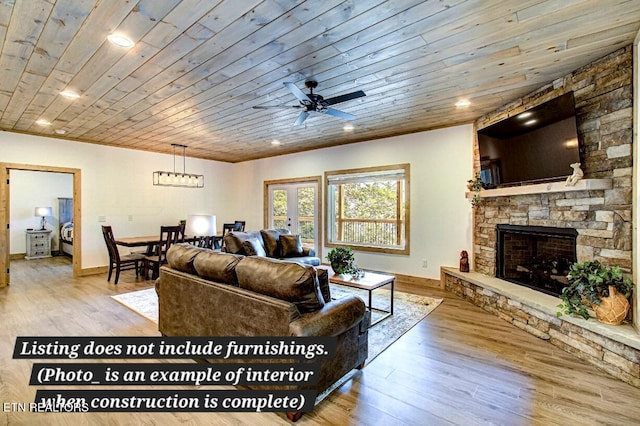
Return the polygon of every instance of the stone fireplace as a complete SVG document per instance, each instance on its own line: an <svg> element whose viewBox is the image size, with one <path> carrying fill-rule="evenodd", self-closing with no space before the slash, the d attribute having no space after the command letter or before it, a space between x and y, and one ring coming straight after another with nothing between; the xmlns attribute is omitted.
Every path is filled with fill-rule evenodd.
<svg viewBox="0 0 640 426"><path fill-rule="evenodd" d="M628 383L640 388L640 335L631 324L611 327L592 320L556 315L560 301L557 295L564 272L561 263L573 259L577 261L598 260L607 265L618 266L628 273L632 272L632 147L633 143L632 46L627 46L479 119L474 124L479 129L570 91L574 91L581 164L585 176L575 187L566 187L564 181L481 191L483 203L474 208L473 241L473 272L463 273L456 267L442 267L441 282L444 288L496 315L517 327L589 362ZM477 146L474 153L474 174L481 169ZM551 229L556 234L550 238L546 233ZM533 280L533 274L543 279Z"/></svg>
<svg viewBox="0 0 640 426"><path fill-rule="evenodd" d="M560 296L563 287L568 283L566 278L570 265L576 261L576 240L578 233L574 228L567 228L512 225L497 225L496 277L555 296Z"/></svg>

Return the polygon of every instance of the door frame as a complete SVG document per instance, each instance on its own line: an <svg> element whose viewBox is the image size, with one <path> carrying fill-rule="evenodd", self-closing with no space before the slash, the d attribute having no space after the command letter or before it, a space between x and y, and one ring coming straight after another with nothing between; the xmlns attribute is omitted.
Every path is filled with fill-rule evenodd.
<svg viewBox="0 0 640 426"><path fill-rule="evenodd" d="M321 184L322 180L322 176L311 176L305 177L272 180L264 181L263 186L263 228L267 228L269 221L269 186L285 184L299 184L312 183L316 184L317 190L316 198L317 224L317 231L318 239L316 256L322 259L322 244L321 237L323 234L322 205L323 207L322 198L323 189Z"/></svg>
<svg viewBox="0 0 640 426"><path fill-rule="evenodd" d="M3 233L3 238L0 238L0 288L7 286L10 282L10 274L9 270L10 260L10 171L15 170L60 173L73 174L73 209L74 231L73 256L72 262L73 268L73 278L81 276L81 237L82 233L81 208L81 169L50 166L31 165L15 163L0 163L0 172L4 181L0 185L0 221L4 229Z"/></svg>

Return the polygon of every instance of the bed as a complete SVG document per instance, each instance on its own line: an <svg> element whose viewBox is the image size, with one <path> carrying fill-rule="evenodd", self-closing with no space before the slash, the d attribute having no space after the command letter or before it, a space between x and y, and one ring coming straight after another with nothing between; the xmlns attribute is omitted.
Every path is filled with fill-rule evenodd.
<svg viewBox="0 0 640 426"><path fill-rule="evenodd" d="M73 222L64 222L60 227L60 250L63 254L71 256L73 255Z"/></svg>
<svg viewBox="0 0 640 426"><path fill-rule="evenodd" d="M58 198L59 204L59 253L73 257L73 198Z"/></svg>

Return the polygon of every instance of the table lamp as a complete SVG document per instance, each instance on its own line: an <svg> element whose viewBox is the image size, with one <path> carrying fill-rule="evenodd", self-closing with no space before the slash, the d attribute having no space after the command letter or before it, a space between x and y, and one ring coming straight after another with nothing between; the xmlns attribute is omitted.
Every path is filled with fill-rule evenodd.
<svg viewBox="0 0 640 426"><path fill-rule="evenodd" d="M52 207L36 207L35 210L35 216L40 217L42 217L41 225L41 229L39 230L45 230L46 228L46 217L48 216L52 216Z"/></svg>
<svg viewBox="0 0 640 426"><path fill-rule="evenodd" d="M186 222L185 231L185 235L198 237L207 236L214 236L216 233L216 215L189 215Z"/></svg>

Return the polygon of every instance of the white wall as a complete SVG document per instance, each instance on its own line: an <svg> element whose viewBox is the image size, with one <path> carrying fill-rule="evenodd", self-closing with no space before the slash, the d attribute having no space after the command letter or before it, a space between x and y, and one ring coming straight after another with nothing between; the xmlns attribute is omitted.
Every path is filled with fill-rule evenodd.
<svg viewBox="0 0 640 426"><path fill-rule="evenodd" d="M34 217L35 207L52 207L53 217L46 217L47 223L46 228L52 230L52 250L57 252L59 239L57 234L59 228L58 197L72 197L73 191L73 174L12 170L10 174L11 187L10 208L10 254L26 253L26 241L25 232L26 228L41 229L41 217Z"/></svg>
<svg viewBox="0 0 640 426"><path fill-rule="evenodd" d="M473 129L467 125L235 164L187 158L186 172L205 174L205 189L158 187L152 186L152 171L157 170L172 170L173 156L0 131L0 161L33 165L77 168L82 170L82 269L106 265L108 259L100 229L101 224L111 224L117 236L135 236L156 234L160 225L176 223L190 214L207 213L216 215L218 227L235 219L247 221L247 229L260 229L263 225L263 181L321 175L326 171L402 163L411 163L411 254L407 256L357 252L356 259L360 267L438 279L440 265L458 265L460 250L472 250L471 211L469 202L465 199L466 181L471 178ZM12 240L10 253L23 252L16 245ZM422 268L422 259L428 259L428 268ZM12 199L16 197L13 184L10 189ZM21 222L12 226L31 226ZM103 215L107 222L98 222Z"/></svg>
<svg viewBox="0 0 640 426"><path fill-rule="evenodd" d="M405 163L411 163L411 213L410 256L356 252L356 263L361 267L414 276L438 279L440 265L458 265L460 250L472 251L472 212L469 201L465 199L466 181L472 178L473 134L472 125L460 126L282 156L240 163L235 166L235 192L244 196L236 201L236 208L248 222L247 229L259 229L263 220L263 181L322 175L326 171ZM422 268L422 259L427 259L428 268ZM323 257L328 250L323 247Z"/></svg>
<svg viewBox="0 0 640 426"><path fill-rule="evenodd" d="M216 214L218 225L235 217L233 207L229 201L235 198L230 184L233 165L228 163L186 158L186 172L205 175L205 187L201 189L161 187L152 186L152 173L156 170L173 170L173 156L86 143L69 142L62 140L0 131L0 161L32 165L65 167L81 169L82 177L81 197L82 201L82 269L107 265L108 258L100 226L104 224L112 225L116 236L137 236L159 234L159 227L164 224L174 224L192 214L203 213ZM98 222L101 216L105 216L106 222ZM14 197L14 191L12 186L9 193ZM12 246L10 252L15 252Z"/></svg>

